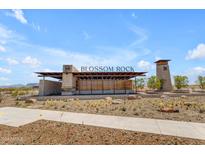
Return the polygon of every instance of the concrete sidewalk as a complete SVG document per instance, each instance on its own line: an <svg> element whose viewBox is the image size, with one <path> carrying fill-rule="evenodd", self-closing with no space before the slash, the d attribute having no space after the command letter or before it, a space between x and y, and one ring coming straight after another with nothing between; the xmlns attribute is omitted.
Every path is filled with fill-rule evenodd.
<svg viewBox="0 0 205 154"><path fill-rule="evenodd" d="M30 109L10 107L0 108L0 124L17 127L23 125L39 120L43 119L45 120L49 120L63 122L78 124L82 124L94 126L113 128L128 130L135 131L151 133L176 136L181 137L186 137L196 139L200 139L205 140L205 123L181 122L177 121L165 120L150 119L144 118L139 118L127 117L115 116L101 115L91 114L77 113L69 112L55 111L35 109Z"/></svg>

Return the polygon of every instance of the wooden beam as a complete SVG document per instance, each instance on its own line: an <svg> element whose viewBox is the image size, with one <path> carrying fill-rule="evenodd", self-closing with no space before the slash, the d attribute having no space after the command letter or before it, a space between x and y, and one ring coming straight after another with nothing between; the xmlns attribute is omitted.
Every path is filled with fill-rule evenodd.
<svg viewBox="0 0 205 154"><path fill-rule="evenodd" d="M104 86L103 77L101 78L102 80L102 94L104 94Z"/></svg>

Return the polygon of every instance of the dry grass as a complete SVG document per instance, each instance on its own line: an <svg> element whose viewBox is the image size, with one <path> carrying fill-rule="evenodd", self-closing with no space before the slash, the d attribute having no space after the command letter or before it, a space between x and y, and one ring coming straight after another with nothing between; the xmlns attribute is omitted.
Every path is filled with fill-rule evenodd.
<svg viewBox="0 0 205 154"><path fill-rule="evenodd" d="M31 104L27 104L23 101L17 104L17 106L22 107L27 107L32 108L33 105L35 109L37 107L35 106L40 104L39 108L43 109L58 110L73 112L79 112L97 114L113 115L122 116L140 117L147 118L165 119L172 120L186 121L199 122L205 122L205 96L196 97L178 98L145 98L133 100L122 99L122 100L117 99L118 102L121 102L118 104L113 104L112 102L117 100L107 100L103 99L95 100L77 100L79 99L53 100L42 101L35 103ZM167 108L180 111L177 113L172 113L160 112L160 109L164 109L162 108Z"/></svg>
<svg viewBox="0 0 205 154"><path fill-rule="evenodd" d="M205 122L205 96L184 97L180 97L150 98L141 98L137 97L133 100L123 99L114 99L116 100L108 99L89 100L69 99L63 99L61 100L49 99L45 101L37 101L34 103L27 101L23 101L17 100L18 96L14 97L10 95L17 89L12 89L11 91L1 91L2 97L0 97L1 101L0 103L0 107L7 106L14 106L21 107L36 108L53 110L57 110L73 112L77 112L97 114L111 115L136 117L149 118L163 119L184 121L201 122ZM177 113L172 113L158 112L165 108L167 108L180 111ZM23 91L26 89L18 89L19 91ZM28 88L27 90L28 94L30 91Z"/></svg>

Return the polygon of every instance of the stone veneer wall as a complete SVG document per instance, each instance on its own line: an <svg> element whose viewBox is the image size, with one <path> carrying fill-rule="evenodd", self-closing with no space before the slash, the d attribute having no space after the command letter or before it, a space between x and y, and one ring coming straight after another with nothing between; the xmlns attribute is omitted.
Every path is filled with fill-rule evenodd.
<svg viewBox="0 0 205 154"><path fill-rule="evenodd" d="M39 87L39 96L43 96L54 95L60 95L61 93L61 89L62 83L57 81L44 80L40 80Z"/></svg>

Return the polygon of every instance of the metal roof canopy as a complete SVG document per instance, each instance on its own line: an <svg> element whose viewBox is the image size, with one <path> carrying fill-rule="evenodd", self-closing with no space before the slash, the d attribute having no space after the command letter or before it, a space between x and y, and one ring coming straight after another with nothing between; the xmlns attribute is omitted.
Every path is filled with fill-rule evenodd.
<svg viewBox="0 0 205 154"><path fill-rule="evenodd" d="M138 76L144 76L146 75L144 74L148 72L72 72L72 74L76 77L80 78L81 79L102 79L100 78L109 79L128 79ZM38 77L50 77L58 79L61 79L62 81L62 74L64 73L60 72L36 72L34 73L39 74Z"/></svg>

